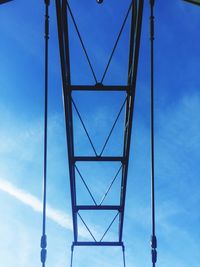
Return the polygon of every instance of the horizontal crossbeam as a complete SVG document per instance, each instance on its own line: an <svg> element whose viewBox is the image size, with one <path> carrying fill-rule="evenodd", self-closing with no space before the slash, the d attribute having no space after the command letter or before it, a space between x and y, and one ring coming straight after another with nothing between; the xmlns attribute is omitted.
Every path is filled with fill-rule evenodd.
<svg viewBox="0 0 200 267"><path fill-rule="evenodd" d="M124 246L123 242L86 242L80 241L82 242L73 242L72 245L75 246L118 246L122 247Z"/></svg>
<svg viewBox="0 0 200 267"><path fill-rule="evenodd" d="M125 158L123 157L118 157L120 156L115 157L105 156L98 156L100 157L96 156L76 156L71 159L75 162L80 161L86 162L84 161L90 162L88 161L95 162L104 162L108 161L108 162L112 161L114 162L118 161L116 162L122 162L122 164L125 160Z"/></svg>
<svg viewBox="0 0 200 267"><path fill-rule="evenodd" d="M129 91L130 89L130 87L129 86L111 85L105 85L107 86L100 84L98 84L93 86L91 85L72 85L68 86L68 89L72 91Z"/></svg>
<svg viewBox="0 0 200 267"><path fill-rule="evenodd" d="M121 206L117 205L77 205L75 208L75 212L78 212L80 210L118 210L120 213L121 209Z"/></svg>

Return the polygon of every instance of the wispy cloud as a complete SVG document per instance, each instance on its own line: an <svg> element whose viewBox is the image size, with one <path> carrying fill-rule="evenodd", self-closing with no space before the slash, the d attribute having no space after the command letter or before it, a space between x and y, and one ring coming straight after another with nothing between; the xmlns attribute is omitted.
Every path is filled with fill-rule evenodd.
<svg viewBox="0 0 200 267"><path fill-rule="evenodd" d="M16 187L11 183L5 180L0 180L0 190L3 191L16 199L22 203L28 206L37 212L42 213L42 202L37 198L31 194L17 187ZM59 210L55 209L48 205L47 206L47 217L59 225L69 230L72 230L72 222L70 216L63 212Z"/></svg>
<svg viewBox="0 0 200 267"><path fill-rule="evenodd" d="M0 190L8 194L22 203L33 209L33 210L37 212L42 213L42 203L38 198L27 192L15 186L11 183L5 180L1 179L0 180ZM68 230L72 231L72 221L69 215L66 213L57 209L53 208L49 205L47 205L47 218L56 223L62 227ZM87 230L82 227L80 227L80 231L79 232L80 236L84 238L88 238L88 234Z"/></svg>

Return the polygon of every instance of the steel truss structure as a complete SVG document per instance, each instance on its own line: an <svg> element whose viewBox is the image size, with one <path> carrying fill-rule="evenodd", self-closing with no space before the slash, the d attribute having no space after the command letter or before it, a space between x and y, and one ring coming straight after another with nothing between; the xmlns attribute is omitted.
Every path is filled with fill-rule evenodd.
<svg viewBox="0 0 200 267"><path fill-rule="evenodd" d="M115 44L102 78L99 82L96 76L86 49L68 1L66 0L55 0L56 4L57 20L60 55L63 91L64 106L68 152L69 171L71 196L74 241L72 246L119 246L124 247L123 242L123 235L124 215L126 195L129 160L132 126L137 74L142 20L143 10L143 0L131 0L129 7ZM79 111L73 98L73 91L100 91L109 92L120 91L125 92L126 98L113 124L100 154L98 154L94 146L90 136ZM102 201L98 204L95 200L77 165L78 162L117 162L121 165L104 196L106 196L117 176L120 174L121 183L120 192L120 203L115 205L104 205ZM123 85L104 85L104 79L108 69L122 32L129 16L131 16L130 34L129 63L127 73L127 84ZM68 21L70 16L84 52L95 81L95 85L77 85L71 84L70 54L69 43L69 26ZM83 210L88 212L99 211L103 212L116 211L116 214L100 240L96 240L80 213ZM104 155L104 150L108 142L118 120L123 108L125 109L124 135L123 146L123 151L122 155L116 156L108 156ZM76 112L92 148L94 152L94 156L83 155L83 156L75 155L74 143L73 112ZM81 178L94 204L92 205L83 205L77 204L77 196L78 192L76 186L76 178L77 174ZM119 220L117 241L104 241L105 236L114 222L118 219ZM80 219L92 237L92 241L80 241L78 231L78 221Z"/></svg>

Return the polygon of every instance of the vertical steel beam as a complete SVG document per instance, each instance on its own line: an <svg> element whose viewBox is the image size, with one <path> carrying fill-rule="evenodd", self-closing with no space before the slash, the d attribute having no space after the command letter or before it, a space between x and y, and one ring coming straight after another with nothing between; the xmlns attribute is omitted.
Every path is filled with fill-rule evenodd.
<svg viewBox="0 0 200 267"><path fill-rule="evenodd" d="M71 90L69 90L70 84L71 86L70 71L69 51L68 30L68 26L67 24L68 20L67 15L66 1L62 1L62 5L60 0L56 0L57 23L58 31L59 44L61 65L62 79L63 92L64 104L65 118L66 126L68 154L69 173L70 179L71 198L72 208L73 226L74 238L76 243L78 234L77 223L77 215L75 211L76 203L76 197L75 174L75 170L73 162L74 154L73 128L72 111L71 94Z"/></svg>
<svg viewBox="0 0 200 267"><path fill-rule="evenodd" d="M130 38L129 56L128 75L128 84L130 84L131 76L132 72L133 60L134 48L135 44L134 42L135 38L135 34L137 18L137 0L132 0L132 4L131 21Z"/></svg>
<svg viewBox="0 0 200 267"><path fill-rule="evenodd" d="M135 96L136 84L137 71L138 65L139 53L140 45L140 41L142 22L143 10L144 0L139 0L137 12L137 16L136 27L135 29L135 23L134 18L135 14L133 9L132 12L132 18L130 47L130 51L129 57L131 57L133 56L133 60L129 58L129 71L132 69L130 78L128 78L128 84L131 89L128 98L126 109L125 131L124 144L123 156L127 159L123 167L122 176L121 191L120 206L122 206L122 211L119 217L119 242L123 241L122 240L123 229L125 204L126 194L127 181L128 169L130 149L131 137L132 127L133 113ZM135 42L134 39L134 32L136 28L135 37ZM131 52L132 48L133 52Z"/></svg>

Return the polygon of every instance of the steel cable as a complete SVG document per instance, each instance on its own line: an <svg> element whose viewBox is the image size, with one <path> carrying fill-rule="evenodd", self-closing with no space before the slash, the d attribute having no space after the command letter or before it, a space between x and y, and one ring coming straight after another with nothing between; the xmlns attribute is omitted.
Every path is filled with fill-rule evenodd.
<svg viewBox="0 0 200 267"><path fill-rule="evenodd" d="M48 51L49 31L49 10L50 0L45 0L45 51L45 77L44 108L44 156L43 177L43 218L42 227L41 248L41 257L42 267L45 267L45 265L47 254L47 246L46 225L46 197L47 177L47 136L48 116Z"/></svg>
<svg viewBox="0 0 200 267"><path fill-rule="evenodd" d="M151 246L152 262L152 266L155 267L157 259L157 241L155 233L155 185L154 164L154 0L150 0L150 51L151 55L150 61L151 59L150 68L150 76L151 74L150 80L151 78L150 93L151 97L150 104L150 116L151 132L150 136L151 152L151 198L152 218L152 227Z"/></svg>

